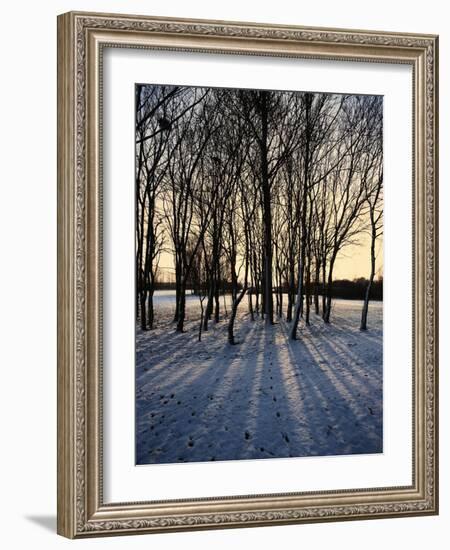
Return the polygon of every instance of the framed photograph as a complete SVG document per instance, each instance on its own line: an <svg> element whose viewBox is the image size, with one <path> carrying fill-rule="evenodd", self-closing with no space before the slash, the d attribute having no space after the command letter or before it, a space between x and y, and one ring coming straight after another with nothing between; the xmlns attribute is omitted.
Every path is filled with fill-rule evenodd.
<svg viewBox="0 0 450 550"><path fill-rule="evenodd" d="M438 37L426 35L70 12L58 17L58 533L70 538L156 532L436 514L438 510L437 245L437 197Z"/></svg>

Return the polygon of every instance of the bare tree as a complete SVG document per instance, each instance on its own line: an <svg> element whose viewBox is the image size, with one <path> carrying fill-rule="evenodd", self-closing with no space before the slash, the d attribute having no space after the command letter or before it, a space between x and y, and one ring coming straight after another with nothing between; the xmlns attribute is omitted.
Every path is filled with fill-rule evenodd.
<svg viewBox="0 0 450 550"><path fill-rule="evenodd" d="M300 226L293 226L299 233L300 252L298 256L297 283L297 294L294 314L290 331L290 338L294 341L297 337L297 330L303 303L303 296L305 289L309 292L311 255L312 247L311 239L312 225L314 217L313 198L317 196L313 189L322 184L339 163L334 159L330 160L336 148L336 124L342 109L343 99L336 101L335 97L325 94L304 93L299 96L299 101L304 116L303 137L301 147L298 152L297 167L301 189L298 195L300 218ZM309 324L309 293L306 301L307 319Z"/></svg>
<svg viewBox="0 0 450 550"><path fill-rule="evenodd" d="M211 204L207 205L205 216L201 219L195 216L196 210L212 186L218 186L204 170L203 156L211 136L217 129L215 125L215 114L211 104L206 100L208 92L202 89L190 89L190 96L184 99L197 107L187 110L182 104L179 108L184 113L172 131L174 143L168 164L166 192L164 204L165 212L165 219L169 229L173 245L175 260L176 292L176 305L174 319L178 333L184 331L186 293L187 284L195 256L210 222ZM188 245L194 233L194 244L189 255ZM199 105L198 96L203 99Z"/></svg>
<svg viewBox="0 0 450 550"><path fill-rule="evenodd" d="M343 151L339 164L330 175L331 204L330 241L331 248L328 263L328 274L326 292L326 306L324 316L325 324L330 322L332 299L333 271L339 252L347 245L355 242L355 238L363 231L365 220L365 187L363 179L364 161L370 142L367 138L370 125L370 120L373 113L370 107L372 97L356 96L349 96L344 103L341 124L341 132L342 138L339 144L339 152Z"/></svg>
<svg viewBox="0 0 450 550"><path fill-rule="evenodd" d="M240 90L234 103L240 115L251 130L253 136L256 140L255 161L252 166L255 179L259 183L262 226L263 232L262 277L263 307L266 323L273 324L273 273L272 206L272 185L283 165L300 143L300 133L295 116L297 105L294 95L289 95L278 92L263 90Z"/></svg>
<svg viewBox="0 0 450 550"><path fill-rule="evenodd" d="M221 255L223 250L224 218L228 201L235 188L235 183L242 174L244 163L248 154L248 141L244 125L236 116L235 112L229 107L229 92L225 90L213 90L214 97L217 128L220 130L212 136L207 149L205 161L209 167L210 173L215 183L213 187L214 191L208 199L211 206L211 221L205 236L205 241L208 245L205 249L206 260L208 267L208 299L204 321L204 330L208 330L208 323L214 310L214 320L217 324L220 319L220 302L221 266L222 268Z"/></svg>
<svg viewBox="0 0 450 550"><path fill-rule="evenodd" d="M153 296L157 264L164 242L160 216L157 211L157 202L161 187L167 168L167 164L168 132L161 129L161 120L166 120L167 114L171 109L170 102L182 92L177 87L145 87L141 85L136 85L136 94L136 207L136 315L140 315L141 329L153 328L154 317L153 310ZM145 139L149 135L153 136L152 140Z"/></svg>
<svg viewBox="0 0 450 550"><path fill-rule="evenodd" d="M228 341L230 345L235 345L234 330L234 326L238 308L248 289L250 257L250 238L252 217L255 210L257 202L255 197L251 198L248 196L244 181L240 180L239 190L240 208L229 208L227 217L228 223L230 248L228 252L230 259L232 281L232 304L229 322L228 323ZM238 289L238 283L239 273L243 267L244 273L240 291ZM240 244L243 248L242 253L238 255L238 248ZM237 268L238 260L238 256L241 257L239 268ZM239 229L243 228L243 240Z"/></svg>
<svg viewBox="0 0 450 550"><path fill-rule="evenodd" d="M193 285L194 291L198 297L201 311L198 332L198 341L201 341L202 337L202 333L204 314L205 313L204 302L207 296L207 281L204 246L202 246L197 251L193 261L190 275Z"/></svg>
<svg viewBox="0 0 450 550"><path fill-rule="evenodd" d="M382 219L383 211L382 207L383 199L382 193L383 187L382 144L382 116L380 102L380 98L374 98L373 105L370 105L371 117L371 124L372 142L365 160L363 175L364 186L370 224L370 260L371 269L366 289L362 311L360 329L367 330L367 324L368 310L372 287L376 271L376 240L382 233Z"/></svg>

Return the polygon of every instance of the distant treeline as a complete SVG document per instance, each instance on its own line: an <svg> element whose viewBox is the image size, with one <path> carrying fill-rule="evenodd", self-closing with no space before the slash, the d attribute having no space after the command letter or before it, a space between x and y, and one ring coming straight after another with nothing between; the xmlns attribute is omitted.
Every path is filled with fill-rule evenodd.
<svg viewBox="0 0 450 550"><path fill-rule="evenodd" d="M354 280L343 279L334 281L332 287L332 298L346 299L363 300L367 288L368 280L364 278L359 278ZM371 288L371 300L379 301L383 301L383 279L373 280ZM155 290L176 290L176 284L168 282L155 282ZM232 289L231 283L222 282L221 289L223 293L230 293ZM195 294L198 294L195 288L189 288L188 290ZM288 287L282 289L286 294L288 291ZM254 293L254 289L250 288L248 293ZM311 285L311 290L310 295L313 295L313 285ZM323 294L319 290L319 295ZM279 290L274 288L274 291Z"/></svg>
<svg viewBox="0 0 450 550"><path fill-rule="evenodd" d="M332 287L332 298L353 299L359 299L363 301L367 287L368 280L364 278L359 278L359 279L352 281L344 279L334 281ZM382 301L383 299L383 279L378 280L374 280L372 284L370 298L371 300Z"/></svg>

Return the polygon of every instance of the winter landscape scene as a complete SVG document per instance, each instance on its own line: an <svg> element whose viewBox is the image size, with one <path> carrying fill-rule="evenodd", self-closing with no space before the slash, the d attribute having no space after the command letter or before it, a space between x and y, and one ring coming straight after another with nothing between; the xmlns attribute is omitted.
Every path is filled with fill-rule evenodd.
<svg viewBox="0 0 450 550"><path fill-rule="evenodd" d="M383 449L383 145L383 103L381 97L303 92L210 88L137 84L136 89L136 297L136 464L154 464L381 453Z"/></svg>

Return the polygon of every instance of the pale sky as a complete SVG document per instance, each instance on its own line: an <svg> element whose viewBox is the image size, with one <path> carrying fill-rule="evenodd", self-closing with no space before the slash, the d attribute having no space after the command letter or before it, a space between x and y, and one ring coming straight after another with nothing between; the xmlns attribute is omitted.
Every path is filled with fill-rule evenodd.
<svg viewBox="0 0 450 550"><path fill-rule="evenodd" d="M352 280L356 278L363 277L368 278L370 274L370 235L361 235L360 241L360 245L350 245L342 250L338 256L334 270L334 279L347 279ZM376 242L376 271L375 280L378 276L383 274L383 236L381 235Z"/></svg>
<svg viewBox="0 0 450 550"><path fill-rule="evenodd" d="M334 269L334 280L347 279L352 280L356 278L363 277L368 278L370 274L370 238L368 234L361 234L358 245L349 245L340 252L337 258ZM376 272L375 279L378 279L379 275L383 275L383 236L377 237L376 248ZM174 268L173 255L167 252L163 252L160 259L159 266L165 270L173 272Z"/></svg>

